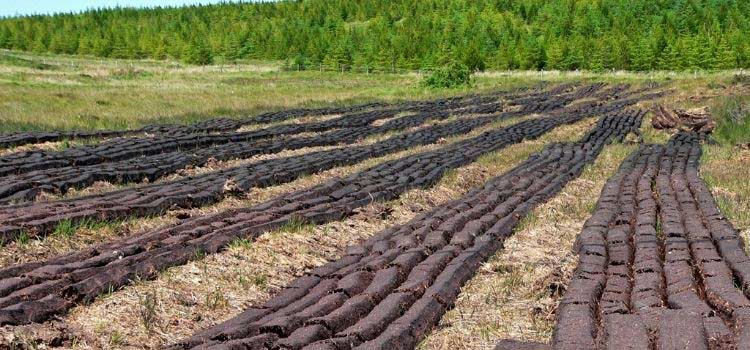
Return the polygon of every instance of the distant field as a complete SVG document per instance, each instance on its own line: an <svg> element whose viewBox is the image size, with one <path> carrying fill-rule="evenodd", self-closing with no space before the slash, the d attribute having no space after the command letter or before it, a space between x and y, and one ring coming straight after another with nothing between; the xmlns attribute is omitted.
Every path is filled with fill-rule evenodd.
<svg viewBox="0 0 750 350"><path fill-rule="evenodd" d="M700 73L696 74L662 72L641 74L620 72L602 74L569 72L486 72L477 76L473 87L448 90L432 90L420 86L421 77L417 72L401 74L372 74L307 71L301 72L283 72L279 62L245 62L235 65L196 67L173 62L116 60L50 55L39 55L2 51L0 59L0 132L28 130L79 129L117 129L132 128L155 123L188 123L219 116L242 117L265 111L294 107L313 107L335 104L346 104L374 100L390 101L433 97L534 84L541 82L594 81L643 83L652 81L677 89L682 94L699 95L711 88L729 84L735 72Z"/></svg>
<svg viewBox="0 0 750 350"><path fill-rule="evenodd" d="M366 100L391 100L445 94L426 90L418 86L419 77L411 75L362 75L309 72L279 73L278 64L271 62L249 62L237 65L197 67L154 61L123 61L77 58L57 56L39 56L2 52L0 56L0 131L16 131L21 130L129 128L155 123L187 123L218 116L246 116L269 110L301 106L309 107L334 104L345 104Z"/></svg>

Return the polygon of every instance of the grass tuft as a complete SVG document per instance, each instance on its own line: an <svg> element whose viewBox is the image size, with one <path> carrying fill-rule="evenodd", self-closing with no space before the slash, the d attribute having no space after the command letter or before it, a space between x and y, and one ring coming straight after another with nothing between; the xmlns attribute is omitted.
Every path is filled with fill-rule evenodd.
<svg viewBox="0 0 750 350"><path fill-rule="evenodd" d="M29 243L31 239L31 237L29 233L25 231L22 231L18 236L16 239L16 243L19 245L23 246Z"/></svg>
<svg viewBox="0 0 750 350"><path fill-rule="evenodd" d="M252 245L252 241L248 239L244 238L237 238L229 244L229 249L249 249Z"/></svg>
<svg viewBox="0 0 750 350"><path fill-rule="evenodd" d="M140 315L141 321L144 327L149 334L152 334L154 329L157 324L158 320L157 307L157 299L155 291L148 291L143 295L139 295L140 311Z"/></svg>
<svg viewBox="0 0 750 350"><path fill-rule="evenodd" d="M119 346L124 344L125 340L124 336L118 331L116 330L111 333L110 332L109 343L112 346Z"/></svg>
<svg viewBox="0 0 750 350"><path fill-rule="evenodd" d="M75 222L69 219L64 220L58 223L52 234L54 236L64 238L70 238L74 236L78 230L84 229L89 230L99 230L110 227L115 227L122 224L125 221L121 220L103 221L88 218L90 219L85 219L79 222Z"/></svg>
<svg viewBox="0 0 750 350"><path fill-rule="evenodd" d="M301 219L297 218L293 218L293 219L289 221L282 226L277 230L277 233L288 233L293 234L298 233L311 228L315 226L315 225L308 223Z"/></svg>
<svg viewBox="0 0 750 350"><path fill-rule="evenodd" d="M225 296L219 289L217 289L207 295L205 303L208 309L213 310L222 309L228 307L229 303L228 299Z"/></svg>
<svg viewBox="0 0 750 350"><path fill-rule="evenodd" d="M716 140L725 145L746 145L750 144L750 96L730 96L724 98L713 111L713 115L716 119L718 124L713 134Z"/></svg>
<svg viewBox="0 0 750 350"><path fill-rule="evenodd" d="M72 237L75 233L77 229L76 225L69 219L66 219L57 224L54 231L53 230L53 235L60 237L64 237L68 238Z"/></svg>
<svg viewBox="0 0 750 350"><path fill-rule="evenodd" d="M194 260L199 261L206 257L206 252L202 249L200 248L196 250L194 254Z"/></svg>

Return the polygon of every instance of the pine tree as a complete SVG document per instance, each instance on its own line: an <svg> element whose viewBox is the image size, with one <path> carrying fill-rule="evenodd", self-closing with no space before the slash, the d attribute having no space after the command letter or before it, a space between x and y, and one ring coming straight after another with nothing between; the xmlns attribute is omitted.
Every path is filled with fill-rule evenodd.
<svg viewBox="0 0 750 350"><path fill-rule="evenodd" d="M633 45L630 50L630 63L631 61L630 69L637 71L646 71L651 69L654 62L654 56L650 46L647 40L643 38L640 42Z"/></svg>
<svg viewBox="0 0 750 350"><path fill-rule="evenodd" d="M93 50L96 55L104 57L110 57L112 50L111 41L104 39L106 38L98 37L93 40Z"/></svg>
<svg viewBox="0 0 750 350"><path fill-rule="evenodd" d="M11 37L12 35L10 31L7 27L3 26L1 27L0 28L0 48L9 48L10 44Z"/></svg>
<svg viewBox="0 0 750 350"><path fill-rule="evenodd" d="M456 55L452 46L446 43L442 43L438 51L438 55L436 59L436 65L441 67L446 66L456 61Z"/></svg>
<svg viewBox="0 0 750 350"><path fill-rule="evenodd" d="M385 72L390 72L395 62L395 61L389 49L382 48L378 51L378 55L376 57L376 63L378 71Z"/></svg>
<svg viewBox="0 0 750 350"><path fill-rule="evenodd" d="M546 57L545 68L551 70L555 70L564 69L564 49L562 45L556 41L554 41L547 45L546 52Z"/></svg>
<svg viewBox="0 0 750 350"><path fill-rule="evenodd" d="M678 50L674 47L672 43L669 43L664 49L657 60L657 68L661 70L679 70L683 69L679 55Z"/></svg>
<svg viewBox="0 0 750 350"><path fill-rule="evenodd" d="M536 38L532 37L528 38L524 45L524 49L520 57L520 61L521 69L532 69L534 70L542 68L544 63L544 53L539 43Z"/></svg>
<svg viewBox="0 0 750 350"><path fill-rule="evenodd" d="M680 55L682 59L681 62L681 67L686 70L700 70L700 49L698 45L697 41L692 38L685 38L682 42L681 50Z"/></svg>
<svg viewBox="0 0 750 350"><path fill-rule="evenodd" d="M359 54L355 54L352 59L353 65L358 69L363 70L367 72L373 72L373 62L371 57L369 57L369 53L366 51Z"/></svg>
<svg viewBox="0 0 750 350"><path fill-rule="evenodd" d="M567 46L563 60L563 68L570 70L576 70L585 67L586 59L586 51L585 44L583 39L579 37L575 37Z"/></svg>
<svg viewBox="0 0 750 350"><path fill-rule="evenodd" d="M346 70L350 68L351 64L351 57L346 47L346 43L338 43L332 47L331 51L327 54L323 61L323 65L330 69L339 70Z"/></svg>
<svg viewBox="0 0 750 350"><path fill-rule="evenodd" d="M474 72L479 71L484 71L486 67L485 61L483 56L480 51L476 43L473 43L464 51L463 64L468 67L470 71Z"/></svg>
<svg viewBox="0 0 750 350"><path fill-rule="evenodd" d="M223 57L228 61L233 62L240 58L242 53L242 45L241 38L236 34L226 39L224 43L223 42L222 53Z"/></svg>
<svg viewBox="0 0 750 350"><path fill-rule="evenodd" d="M319 0L210 5L163 9L113 9L47 16L0 18L0 47L18 50L50 51L127 58L151 57L158 58L198 57L192 60L206 62L206 51L210 59L223 57L230 61L242 58L294 61L299 54L314 64L326 59L339 67L364 60L390 71L395 64L404 67L438 67L453 62L467 63L477 70L482 65L496 69L626 69L681 68L690 69L750 66L750 2L693 0L665 1L642 0L616 1L534 0L456 0L426 1L412 0L336 2Z"/></svg>
<svg viewBox="0 0 750 350"><path fill-rule="evenodd" d="M112 43L112 49L109 57L116 58L125 59L129 58L133 58L134 54L135 53L131 52L125 39L121 36L117 36Z"/></svg>
<svg viewBox="0 0 750 350"><path fill-rule="evenodd" d="M726 40L722 39L718 47L714 66L712 67L715 69L731 69L737 67L737 61L735 53L729 45Z"/></svg>
<svg viewBox="0 0 750 350"><path fill-rule="evenodd" d="M700 68L705 69L712 69L717 65L711 43L707 36L701 36L696 39L698 42L697 48L698 47L699 64Z"/></svg>
<svg viewBox="0 0 750 350"><path fill-rule="evenodd" d="M600 46L596 47L589 62L588 68L593 71L597 72L601 72L605 69L604 56L604 50L601 44Z"/></svg>
<svg viewBox="0 0 750 350"><path fill-rule="evenodd" d="M92 39L88 36L83 36L79 39L79 43L77 49L77 53L80 54L87 55L92 54L94 53Z"/></svg>
<svg viewBox="0 0 750 350"><path fill-rule="evenodd" d="M164 59L168 57L167 46L165 42L162 38L159 38L155 43L152 52L151 57L159 60Z"/></svg>
<svg viewBox="0 0 750 350"><path fill-rule="evenodd" d="M37 36L34 40L30 47L31 51L39 53L46 52L48 49L46 44L44 41L44 37L40 36Z"/></svg>
<svg viewBox="0 0 750 350"><path fill-rule="evenodd" d="M199 41L195 41L185 46L181 57L184 62L189 64L202 65L207 65L213 63L213 58L209 49L203 42Z"/></svg>

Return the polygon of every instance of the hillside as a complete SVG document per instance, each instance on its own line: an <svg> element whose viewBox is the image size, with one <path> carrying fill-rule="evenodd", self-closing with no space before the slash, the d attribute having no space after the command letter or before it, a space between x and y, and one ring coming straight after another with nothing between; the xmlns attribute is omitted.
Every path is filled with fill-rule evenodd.
<svg viewBox="0 0 750 350"><path fill-rule="evenodd" d="M125 8L96 10L80 13L0 19L0 48L118 58L173 58L196 64L252 59L288 60L295 68L323 65L339 69L354 66L385 70L396 68L421 69L437 66L451 60L460 60L475 69L577 69L682 70L750 68L750 2L735 0L457 0L340 1L307 0L266 3L226 4L177 8L138 9Z"/></svg>

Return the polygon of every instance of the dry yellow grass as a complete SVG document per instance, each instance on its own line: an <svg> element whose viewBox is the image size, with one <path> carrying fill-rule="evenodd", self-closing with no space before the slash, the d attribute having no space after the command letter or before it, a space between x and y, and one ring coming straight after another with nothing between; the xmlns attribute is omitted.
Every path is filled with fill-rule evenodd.
<svg viewBox="0 0 750 350"><path fill-rule="evenodd" d="M704 146L704 153L702 158L701 175L710 188L721 211L734 225L740 232L745 242L745 246L750 255L750 150L716 145Z"/></svg>
<svg viewBox="0 0 750 350"><path fill-rule="evenodd" d="M270 127L281 125L291 125L326 121L338 118L342 116L341 114L328 114L330 115L314 116L304 116L282 121L278 122L263 124L252 124L246 125L238 129L237 132L246 132L253 131ZM305 133L300 133L298 135L302 135Z"/></svg>
<svg viewBox="0 0 750 350"><path fill-rule="evenodd" d="M46 142L32 145L28 145L20 146L12 148L4 149L0 149L0 156L4 156L15 153L36 151L37 150L55 150L60 149L64 142Z"/></svg>

